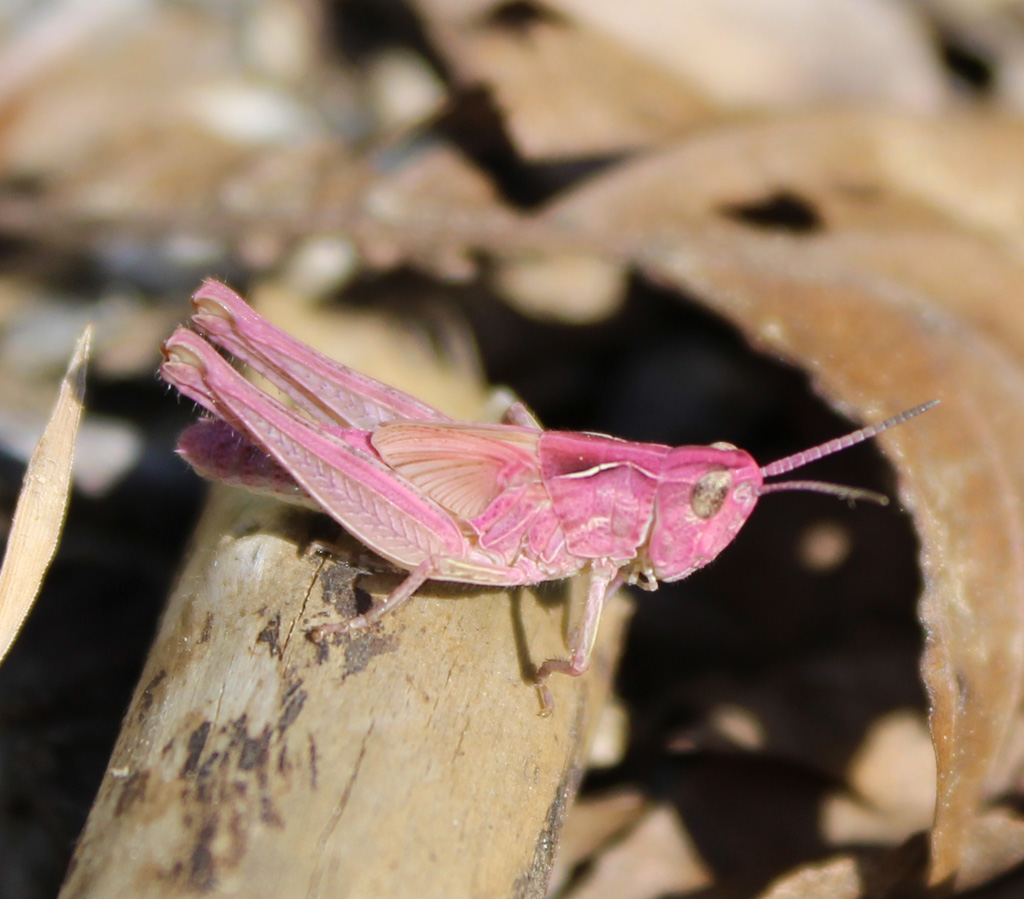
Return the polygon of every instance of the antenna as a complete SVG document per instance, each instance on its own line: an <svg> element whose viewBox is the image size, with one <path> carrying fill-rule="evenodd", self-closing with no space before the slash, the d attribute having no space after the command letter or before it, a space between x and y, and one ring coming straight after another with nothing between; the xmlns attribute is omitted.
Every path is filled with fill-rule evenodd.
<svg viewBox="0 0 1024 899"><path fill-rule="evenodd" d="M912 408L874 425L866 426L851 433L775 461L761 468L761 473L764 478L778 476L837 452L872 438L884 431L917 416L939 404L939 400L935 399ZM834 489L822 490L818 487L805 486L811 484L822 485L822 482L808 482L795 481L762 486L760 493L769 492L781 489L805 489L836 493ZM863 492L852 488L839 487L839 491L853 492ZM848 496L852 499L869 497L859 497Z"/></svg>
<svg viewBox="0 0 1024 899"><path fill-rule="evenodd" d="M890 499L883 494L870 490L812 480L795 480L790 481L762 484L757 493L758 497L768 493L787 491L809 491L832 495L850 502L861 501L868 501L883 505L888 505Z"/></svg>

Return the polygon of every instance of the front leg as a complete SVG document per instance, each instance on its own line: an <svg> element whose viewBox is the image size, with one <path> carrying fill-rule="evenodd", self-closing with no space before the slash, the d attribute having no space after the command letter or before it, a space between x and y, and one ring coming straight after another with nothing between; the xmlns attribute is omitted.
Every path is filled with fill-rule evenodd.
<svg viewBox="0 0 1024 899"><path fill-rule="evenodd" d="M545 682L552 673L561 673L571 676L580 676L589 668L590 658L596 639L602 610L607 599L622 583L621 569L609 566L591 568L588 593L581 620L568 639L569 659L547 659L537 670L534 677L541 703L540 715L547 717L552 713L554 705L550 690Z"/></svg>

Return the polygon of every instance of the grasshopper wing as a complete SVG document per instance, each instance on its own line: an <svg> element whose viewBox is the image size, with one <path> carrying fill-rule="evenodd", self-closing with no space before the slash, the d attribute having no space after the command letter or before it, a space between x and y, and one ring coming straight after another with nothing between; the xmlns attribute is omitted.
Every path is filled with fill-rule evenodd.
<svg viewBox="0 0 1024 899"><path fill-rule="evenodd" d="M498 425L449 424L426 422L395 422L384 424L374 431L370 439L374 448L388 465L442 506L464 519L471 519L482 513L505 489L541 479L537 448L541 431L525 427Z"/></svg>
<svg viewBox="0 0 1024 899"><path fill-rule="evenodd" d="M223 284L212 279L206 281L193 296L193 326L210 340L242 360L289 396L293 402L315 421L330 426L372 430L383 422L399 419L431 421L450 421L446 415L412 396L357 372L319 353L273 325L253 310L239 295Z"/></svg>
<svg viewBox="0 0 1024 899"><path fill-rule="evenodd" d="M320 506L278 461L268 454L245 434L221 419L208 417L196 421L185 430L179 439L177 451L201 477L272 496L282 501L321 511Z"/></svg>
<svg viewBox="0 0 1024 899"><path fill-rule="evenodd" d="M190 330L178 329L165 344L166 360L160 370L165 379L254 442L286 470L319 505L361 541L392 562L408 569L435 558L465 557L470 547L451 514L375 457L363 431L325 431L251 385L210 346Z"/></svg>

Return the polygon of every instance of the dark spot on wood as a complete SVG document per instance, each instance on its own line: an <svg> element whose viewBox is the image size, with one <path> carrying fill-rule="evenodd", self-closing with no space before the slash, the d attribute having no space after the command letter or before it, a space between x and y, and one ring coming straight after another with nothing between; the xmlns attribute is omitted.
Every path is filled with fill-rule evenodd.
<svg viewBox="0 0 1024 899"><path fill-rule="evenodd" d="M316 654L315 663L318 665L323 664L329 660L329 649L327 641L319 640L318 641L314 641L316 645Z"/></svg>
<svg viewBox="0 0 1024 899"><path fill-rule="evenodd" d="M213 625L214 617L212 612L207 614L199 640L199 644L209 642L212 637Z"/></svg>
<svg viewBox="0 0 1024 899"><path fill-rule="evenodd" d="M363 615L367 613L373 608L373 597L369 592L355 584L352 590L355 606L356 614Z"/></svg>
<svg viewBox="0 0 1024 899"><path fill-rule="evenodd" d="M814 205L794 192L787 190L779 190L764 199L755 202L723 205L719 211L729 219L761 228L799 234L820 230L824 227L824 222Z"/></svg>
<svg viewBox="0 0 1024 899"><path fill-rule="evenodd" d="M284 822L274 807L269 795L265 793L261 796L260 815L260 820L265 824L279 828L284 826Z"/></svg>
<svg viewBox="0 0 1024 899"><path fill-rule="evenodd" d="M220 753L213 753L207 761L198 769L194 794L197 801L204 804L212 802L214 797L214 768Z"/></svg>
<svg viewBox="0 0 1024 899"><path fill-rule="evenodd" d="M228 858L235 866L242 860L247 842L247 825L248 816L236 811L231 815L227 829L232 838L233 847Z"/></svg>
<svg viewBox="0 0 1024 899"><path fill-rule="evenodd" d="M147 683L142 692L139 702L139 711L144 714L149 711L153 704L155 698L154 694L156 689L167 677L167 671L162 669Z"/></svg>
<svg viewBox="0 0 1024 899"><path fill-rule="evenodd" d="M239 747L239 757L238 766L242 771L247 771L266 768L268 759L268 749L272 731L271 726L266 726L258 737L250 737L247 731L247 716L243 715L233 723L235 731L230 743Z"/></svg>
<svg viewBox="0 0 1024 899"><path fill-rule="evenodd" d="M214 858L210 847L216 834L216 818L212 818L203 824L199 832L196 843L190 855L188 882L191 888L201 892L208 892L213 890L217 884Z"/></svg>
<svg viewBox="0 0 1024 899"><path fill-rule="evenodd" d="M179 776L185 778L195 774L199 767L199 761L206 744L212 726L210 721L205 721L190 734L188 742L188 754Z"/></svg>
<svg viewBox="0 0 1024 899"><path fill-rule="evenodd" d="M364 670L371 660L378 655L398 651L398 640L394 635L373 633L367 629L353 634L345 646L345 657L344 676L346 677Z"/></svg>
<svg viewBox="0 0 1024 899"><path fill-rule="evenodd" d="M143 797L149 777L149 771L135 771L128 776L123 783L114 811L114 816L118 817L130 809L135 802Z"/></svg>
<svg viewBox="0 0 1024 899"><path fill-rule="evenodd" d="M263 630L259 634L257 638L257 643L267 643L272 657L280 658L282 655L282 650L280 644L280 637L281 615L279 613L274 616Z"/></svg>
<svg viewBox="0 0 1024 899"><path fill-rule="evenodd" d="M289 687L282 700L283 710L277 725L278 732L282 734L298 717L309 694L302 687L303 682L299 680Z"/></svg>
<svg viewBox="0 0 1024 899"><path fill-rule="evenodd" d="M311 782L311 789L316 790L318 783L318 761L317 748L314 738L311 733L308 737L308 748Z"/></svg>
<svg viewBox="0 0 1024 899"><path fill-rule="evenodd" d="M356 586L356 581L368 572L361 569L345 563L339 563L331 565L325 565L320 574L323 590L324 601L335 609L339 615L348 618L359 614Z"/></svg>
<svg viewBox="0 0 1024 899"><path fill-rule="evenodd" d="M268 770L270 742L275 729L268 725L255 737L249 735L247 726L248 716L244 714L232 722L233 733L230 739L229 746L238 750L237 769L243 772L252 772L255 777L259 791L259 814L261 822L277 827L283 826L283 821L275 809L269 794L269 783ZM244 792L247 787L244 781L237 781L235 786Z"/></svg>

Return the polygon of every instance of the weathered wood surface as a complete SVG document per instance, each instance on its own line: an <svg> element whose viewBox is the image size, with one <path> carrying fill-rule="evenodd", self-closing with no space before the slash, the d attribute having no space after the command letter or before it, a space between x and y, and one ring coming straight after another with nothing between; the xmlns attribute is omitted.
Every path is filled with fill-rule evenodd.
<svg viewBox="0 0 1024 899"><path fill-rule="evenodd" d="M355 576L370 554L353 542L338 558L327 560L305 552L316 517L239 491L217 489L165 614L61 895L65 899L210 895L314 897L538 897L543 895L563 816L578 784L588 731L605 696L627 603L609 603L592 671L581 679L551 678L557 706L551 719L538 717L538 698L526 675L545 657L564 654L565 612L585 584L492 592L457 585L429 584L408 605L367 631L319 647L306 636L311 626L349 613L364 590L378 598L398 583L397 573Z"/></svg>

